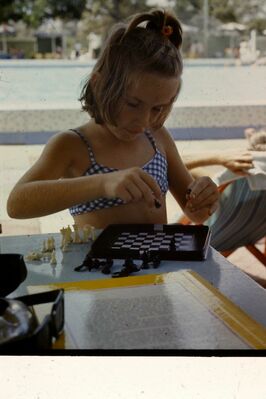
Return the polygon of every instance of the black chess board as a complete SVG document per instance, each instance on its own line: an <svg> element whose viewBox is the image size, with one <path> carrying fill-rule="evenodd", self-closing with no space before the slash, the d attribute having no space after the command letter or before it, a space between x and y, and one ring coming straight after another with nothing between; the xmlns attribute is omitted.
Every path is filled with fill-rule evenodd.
<svg viewBox="0 0 266 399"><path fill-rule="evenodd" d="M162 260L202 260L206 258L210 239L210 231L207 226L199 225L194 226L190 225L173 224L169 225L139 224L119 224L108 226L98 237L92 245L89 255L95 258L101 258L124 259L128 258L137 259L142 259L144 253L149 253L149 257L157 256Z"/></svg>

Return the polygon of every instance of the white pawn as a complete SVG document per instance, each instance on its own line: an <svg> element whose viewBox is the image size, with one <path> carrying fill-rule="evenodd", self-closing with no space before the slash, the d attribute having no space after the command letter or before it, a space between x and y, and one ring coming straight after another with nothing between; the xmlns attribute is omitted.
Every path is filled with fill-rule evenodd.
<svg viewBox="0 0 266 399"><path fill-rule="evenodd" d="M55 250L55 240L53 236L51 236L51 249L54 250Z"/></svg>
<svg viewBox="0 0 266 399"><path fill-rule="evenodd" d="M53 248L53 244L50 237L48 237L47 242L47 250L48 252L52 252Z"/></svg>
<svg viewBox="0 0 266 399"><path fill-rule="evenodd" d="M88 242L89 239L91 234L91 226L89 225L85 225L83 228L83 242Z"/></svg>
<svg viewBox="0 0 266 399"><path fill-rule="evenodd" d="M93 242L95 239L95 227L91 226L91 238Z"/></svg>
<svg viewBox="0 0 266 399"><path fill-rule="evenodd" d="M45 253L47 251L46 242L44 239L43 243L42 252Z"/></svg>
<svg viewBox="0 0 266 399"><path fill-rule="evenodd" d="M64 227L60 229L60 232L62 236L61 239L61 243L60 247L63 248L66 242L65 238L66 232L66 227L65 229Z"/></svg>
<svg viewBox="0 0 266 399"><path fill-rule="evenodd" d="M77 243L81 243L82 241L79 235L78 226L75 224L71 225L73 226L74 232L74 238L73 242L77 244Z"/></svg>
<svg viewBox="0 0 266 399"><path fill-rule="evenodd" d="M55 250L53 250L51 255L50 264L52 265L56 265L57 263L56 257Z"/></svg>
<svg viewBox="0 0 266 399"><path fill-rule="evenodd" d="M73 241L72 238L72 232L70 226L68 225L67 229L66 227L65 238L65 244L67 245Z"/></svg>

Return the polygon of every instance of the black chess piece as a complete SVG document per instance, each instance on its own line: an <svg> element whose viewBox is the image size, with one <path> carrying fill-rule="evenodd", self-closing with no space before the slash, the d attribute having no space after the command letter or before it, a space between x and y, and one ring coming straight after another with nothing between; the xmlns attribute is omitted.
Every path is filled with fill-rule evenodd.
<svg viewBox="0 0 266 399"><path fill-rule="evenodd" d="M125 277L129 276L130 272L126 268L122 268L119 272L116 272L112 274L113 279L114 278L119 277Z"/></svg>
<svg viewBox="0 0 266 399"><path fill-rule="evenodd" d="M141 269L149 269L150 255L148 251L144 251L144 252L141 257L142 260Z"/></svg>
<svg viewBox="0 0 266 399"><path fill-rule="evenodd" d="M176 251L175 242L175 238L174 236L171 240L170 245L170 252L175 252Z"/></svg>
<svg viewBox="0 0 266 399"><path fill-rule="evenodd" d="M92 257L88 254L87 254L81 265L78 266L73 269L76 271L87 271L85 270L91 271L94 266L94 262Z"/></svg>
<svg viewBox="0 0 266 399"><path fill-rule="evenodd" d="M112 273L112 277L126 277L130 275L130 274L134 272L138 272L140 270L134 263L132 258L126 258L122 268L120 271L113 274Z"/></svg>
<svg viewBox="0 0 266 399"><path fill-rule="evenodd" d="M99 268L101 264L101 261L100 263L99 259L95 258L93 261L93 265L92 268L96 269L100 269Z"/></svg>
<svg viewBox="0 0 266 399"><path fill-rule="evenodd" d="M155 269L159 267L161 261L159 256L157 253L155 256L154 254L153 261L153 268L155 268Z"/></svg>
<svg viewBox="0 0 266 399"><path fill-rule="evenodd" d="M139 271L139 268L134 263L132 258L127 258L124 263L123 268L127 269L130 273L137 272Z"/></svg>
<svg viewBox="0 0 266 399"><path fill-rule="evenodd" d="M103 274L109 274L111 273L111 269L113 265L113 260L111 258L107 258L105 262L102 262L102 266L101 271Z"/></svg>

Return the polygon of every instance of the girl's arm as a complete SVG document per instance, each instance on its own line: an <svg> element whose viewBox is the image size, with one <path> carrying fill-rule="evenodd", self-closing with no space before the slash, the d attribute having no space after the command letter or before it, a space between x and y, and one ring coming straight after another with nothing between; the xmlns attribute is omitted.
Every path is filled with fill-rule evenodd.
<svg viewBox="0 0 266 399"><path fill-rule="evenodd" d="M83 148L82 146L77 148L77 139L72 137L70 133L61 133L52 137L45 147L43 152L38 160L22 178L18 182L10 193L7 204L7 212L10 217L21 219L45 216L65 209L77 204L87 202L101 197L114 198L119 197L125 202L135 202L144 199L149 206L153 207L155 198L160 201L161 197L161 192L159 186L151 176L140 168L136 167L110 173L89 176L71 177L69 172L72 165L77 163L77 159L73 163L74 159L73 154L78 152L78 157Z"/></svg>
<svg viewBox="0 0 266 399"><path fill-rule="evenodd" d="M30 218L43 216L57 212L79 203L84 202L89 199L98 197L101 193L101 179L95 178L95 176L87 177L67 178L67 173L73 162L73 155L77 141L68 133L59 133L51 138L45 147L40 157L37 161L21 178L10 193L7 204L7 211L10 217L17 218Z"/></svg>
<svg viewBox="0 0 266 399"><path fill-rule="evenodd" d="M175 143L166 129L163 128L160 133L163 141L163 145L165 149L168 163L168 171L169 187L172 194L190 220L196 223L203 223L216 209L218 205L218 200L219 196L217 187L213 181L209 177L205 176L198 179L194 180L190 173L184 164L177 150ZM190 190L190 194L188 194L188 190Z"/></svg>

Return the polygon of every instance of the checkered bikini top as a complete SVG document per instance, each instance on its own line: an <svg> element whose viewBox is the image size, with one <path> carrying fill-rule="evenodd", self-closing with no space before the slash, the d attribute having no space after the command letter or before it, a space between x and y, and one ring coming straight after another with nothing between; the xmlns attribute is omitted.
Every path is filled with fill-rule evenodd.
<svg viewBox="0 0 266 399"><path fill-rule="evenodd" d="M145 164L142 168L145 172L149 173L155 180L158 184L163 194L167 193L168 188L167 167L167 161L164 155L159 151L157 147L154 139L150 132L146 131L145 134L153 147L155 151L153 158ZM120 205L124 204L123 200L119 198L104 198L102 197L82 204L79 204L69 208L70 214L73 216L102 209ZM108 173L118 171L118 169L108 167L98 163L95 159L93 151L87 138L84 137L78 130L74 129L69 129L78 134L80 138L84 141L88 149L89 156L91 161L91 165L88 169L82 176L86 176L103 173Z"/></svg>

